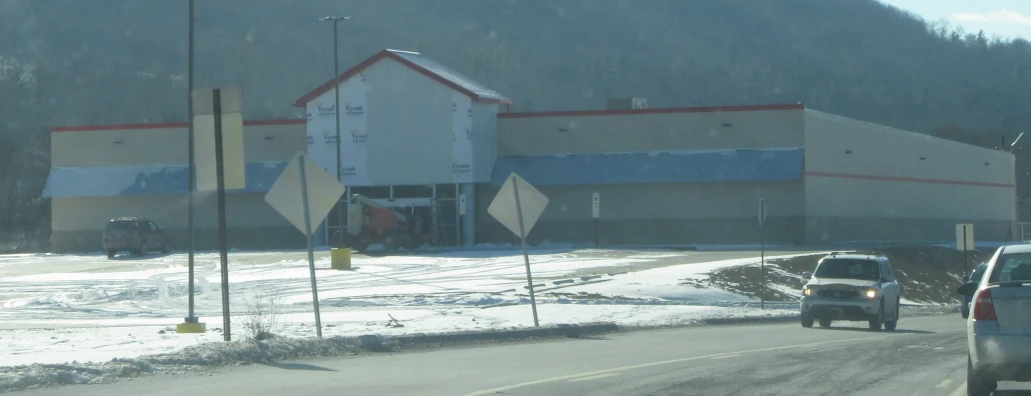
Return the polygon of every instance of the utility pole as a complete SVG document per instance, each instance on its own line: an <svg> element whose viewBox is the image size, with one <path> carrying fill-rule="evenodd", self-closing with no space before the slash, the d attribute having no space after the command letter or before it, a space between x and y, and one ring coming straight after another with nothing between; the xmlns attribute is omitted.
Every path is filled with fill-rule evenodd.
<svg viewBox="0 0 1031 396"><path fill-rule="evenodd" d="M332 22L333 28L333 43L334 75L333 73L335 105L334 107L335 119L336 161L336 177L338 182L342 182L341 163L341 147L340 116L341 110L339 96L340 96L339 89L340 81L338 81L339 76L338 55L338 22L342 20L350 20L349 16L340 17L328 16L321 19L324 21L328 21ZM338 201L337 207L338 221L338 232L343 232L345 226L344 222L344 209L340 206ZM344 199L345 203L347 199L345 195Z"/></svg>

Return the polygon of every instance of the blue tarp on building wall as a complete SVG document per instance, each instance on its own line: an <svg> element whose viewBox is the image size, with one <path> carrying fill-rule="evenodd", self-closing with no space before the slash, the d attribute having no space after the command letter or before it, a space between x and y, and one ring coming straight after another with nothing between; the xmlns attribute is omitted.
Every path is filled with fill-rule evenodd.
<svg viewBox="0 0 1031 396"><path fill-rule="evenodd" d="M188 188L188 167L184 165L170 165L164 166L94 167L59 167L51 169L43 191L43 197L100 197L142 195L186 195ZM227 193L256 193L267 192L288 164L287 162L246 163L246 188L239 190L228 190Z"/></svg>
<svg viewBox="0 0 1031 396"><path fill-rule="evenodd" d="M765 148L761 149L737 149L702 151L678 151L621 153L538 155L502 157L498 159L491 180L492 185L501 185L513 171L533 185L593 185L616 184L677 183L768 181L796 180L803 176L804 148Z"/></svg>

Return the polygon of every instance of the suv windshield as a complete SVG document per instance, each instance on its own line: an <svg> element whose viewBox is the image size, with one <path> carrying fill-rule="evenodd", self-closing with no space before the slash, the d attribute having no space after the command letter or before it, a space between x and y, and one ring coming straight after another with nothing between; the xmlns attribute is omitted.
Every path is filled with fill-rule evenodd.
<svg viewBox="0 0 1031 396"><path fill-rule="evenodd" d="M818 267L813 277L822 278L852 279L863 280L876 280L880 279L879 268L878 262L873 260L857 259L825 259Z"/></svg>

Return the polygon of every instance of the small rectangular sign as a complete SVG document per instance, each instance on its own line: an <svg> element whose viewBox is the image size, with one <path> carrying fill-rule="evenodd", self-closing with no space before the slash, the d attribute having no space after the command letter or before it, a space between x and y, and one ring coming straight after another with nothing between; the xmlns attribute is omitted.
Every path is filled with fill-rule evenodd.
<svg viewBox="0 0 1031 396"><path fill-rule="evenodd" d="M238 113L226 113L221 115L222 148L224 185L226 190L238 190L246 187L243 127L242 115ZM215 135L215 117L209 114L193 116L196 183L196 191L217 191L217 169Z"/></svg>
<svg viewBox="0 0 1031 396"><path fill-rule="evenodd" d="M600 193L596 192L592 194L592 212L593 218L600 218Z"/></svg>
<svg viewBox="0 0 1031 396"><path fill-rule="evenodd" d="M766 208L765 201L764 199L760 199L759 205L758 216L759 223L760 225L764 225L766 220Z"/></svg>
<svg viewBox="0 0 1031 396"><path fill-rule="evenodd" d="M962 251L974 250L974 235L973 224L956 224L956 249Z"/></svg>
<svg viewBox="0 0 1031 396"><path fill-rule="evenodd" d="M192 115L210 115L214 114L214 102L213 89L196 88L191 92L193 103ZM224 87L219 89L220 103L221 113L241 113L242 109L241 90L237 87Z"/></svg>
<svg viewBox="0 0 1031 396"><path fill-rule="evenodd" d="M465 215L467 211L466 200L466 196L462 193L459 197L459 214L461 215Z"/></svg>

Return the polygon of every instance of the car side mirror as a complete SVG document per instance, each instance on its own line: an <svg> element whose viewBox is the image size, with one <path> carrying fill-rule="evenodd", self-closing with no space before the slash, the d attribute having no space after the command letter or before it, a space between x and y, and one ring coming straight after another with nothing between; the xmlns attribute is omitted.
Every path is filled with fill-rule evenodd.
<svg viewBox="0 0 1031 396"><path fill-rule="evenodd" d="M804 279L808 279L812 278L812 272L804 272L803 271L802 276Z"/></svg>
<svg viewBox="0 0 1031 396"><path fill-rule="evenodd" d="M967 296L971 296L975 293L979 286L977 283L970 282L964 284L958 288L957 293L961 295Z"/></svg>

